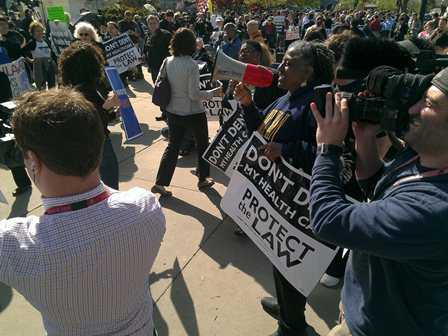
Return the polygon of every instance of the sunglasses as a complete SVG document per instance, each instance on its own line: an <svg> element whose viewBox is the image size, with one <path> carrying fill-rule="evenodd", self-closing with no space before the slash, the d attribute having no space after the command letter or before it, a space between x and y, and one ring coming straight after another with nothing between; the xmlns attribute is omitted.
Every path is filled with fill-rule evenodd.
<svg viewBox="0 0 448 336"><path fill-rule="evenodd" d="M79 36L90 36L90 34L88 33L79 33Z"/></svg>

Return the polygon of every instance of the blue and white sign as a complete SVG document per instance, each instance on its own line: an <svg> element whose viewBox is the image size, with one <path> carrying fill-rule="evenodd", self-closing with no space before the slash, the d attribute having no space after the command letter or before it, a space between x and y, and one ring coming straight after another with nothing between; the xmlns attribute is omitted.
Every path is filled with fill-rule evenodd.
<svg viewBox="0 0 448 336"><path fill-rule="evenodd" d="M120 112L122 121L124 126L126 141L132 140L142 135L143 133L130 101L126 90L119 76L117 69L114 67L105 67L105 72L108 78L110 84L113 90L117 95L120 101Z"/></svg>

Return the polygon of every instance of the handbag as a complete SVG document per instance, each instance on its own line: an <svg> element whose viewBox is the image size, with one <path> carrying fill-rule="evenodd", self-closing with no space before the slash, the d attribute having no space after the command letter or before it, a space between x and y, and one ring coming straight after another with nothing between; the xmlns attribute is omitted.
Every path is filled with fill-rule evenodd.
<svg viewBox="0 0 448 336"><path fill-rule="evenodd" d="M159 72L155 85L152 97L152 103L164 109L169 103L171 99L171 88L168 79L167 75L166 68L167 59L165 59Z"/></svg>

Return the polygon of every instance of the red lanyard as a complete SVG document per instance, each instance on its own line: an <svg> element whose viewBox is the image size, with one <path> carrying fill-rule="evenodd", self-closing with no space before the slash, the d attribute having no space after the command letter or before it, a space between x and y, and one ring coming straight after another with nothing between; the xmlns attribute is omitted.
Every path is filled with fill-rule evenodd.
<svg viewBox="0 0 448 336"><path fill-rule="evenodd" d="M448 174L448 168L444 168L446 169L435 169L424 173L420 173L410 176L404 177L398 180L393 183L393 186L397 186L402 183L411 181L424 179L424 178L436 176ZM412 158L395 169L393 170L395 171L411 163L419 158L418 154Z"/></svg>
<svg viewBox="0 0 448 336"><path fill-rule="evenodd" d="M98 203L109 197L111 194L108 188L106 190L99 194L91 198L73 203L64 205L49 207L45 213L47 215L62 213L72 211L74 211L86 208L90 206Z"/></svg>

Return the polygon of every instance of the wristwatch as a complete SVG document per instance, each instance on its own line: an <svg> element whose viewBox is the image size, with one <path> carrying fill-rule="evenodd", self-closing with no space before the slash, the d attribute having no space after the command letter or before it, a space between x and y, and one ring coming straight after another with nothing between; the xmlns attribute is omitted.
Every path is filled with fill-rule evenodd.
<svg viewBox="0 0 448 336"><path fill-rule="evenodd" d="M320 154L332 154L340 156L342 155L342 147L336 145L328 144L319 144L317 148L317 153Z"/></svg>

